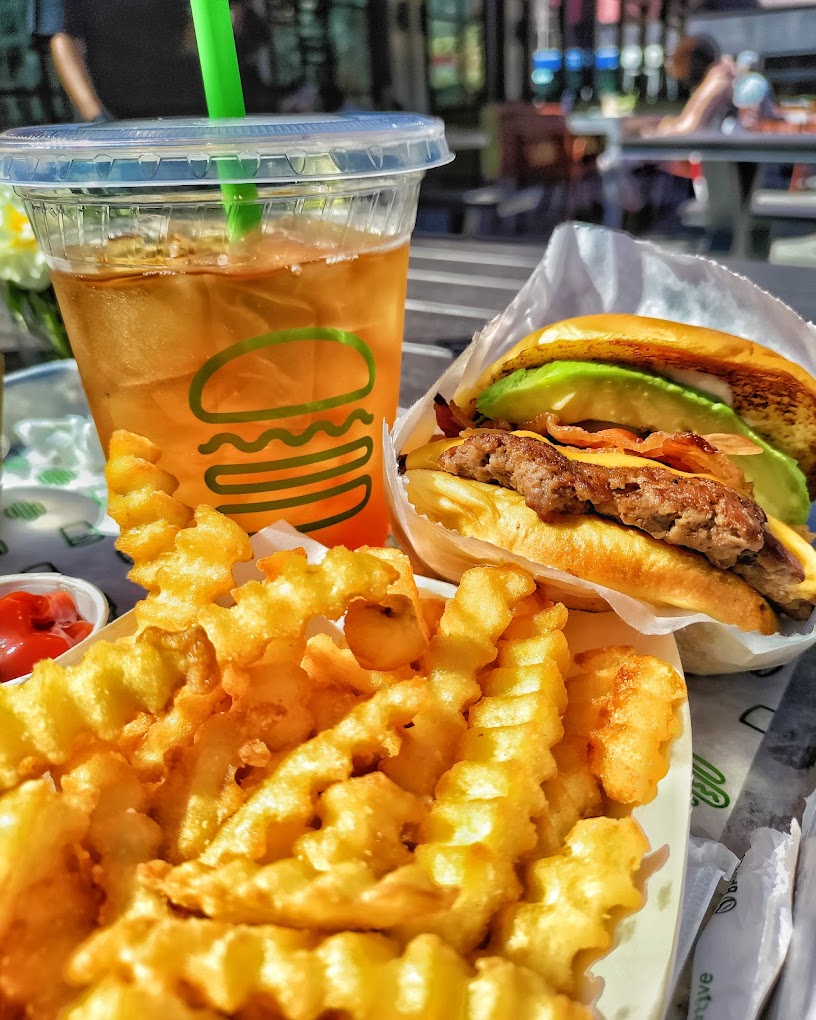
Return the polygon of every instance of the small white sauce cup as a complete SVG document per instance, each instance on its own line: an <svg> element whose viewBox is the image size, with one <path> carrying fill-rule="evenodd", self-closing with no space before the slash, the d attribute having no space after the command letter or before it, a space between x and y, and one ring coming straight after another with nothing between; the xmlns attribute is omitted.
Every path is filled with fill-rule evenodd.
<svg viewBox="0 0 816 1020"><path fill-rule="evenodd" d="M24 591L39 595L47 594L57 590L64 590L72 596L81 617L93 626L89 636L54 660L58 662L70 654L73 658L77 651L93 640L95 635L105 626L109 615L109 605L105 596L98 588L85 580L56 573L24 573L0 576L0 598L15 591ZM16 685L22 683L30 677L30 673L7 682L3 686Z"/></svg>

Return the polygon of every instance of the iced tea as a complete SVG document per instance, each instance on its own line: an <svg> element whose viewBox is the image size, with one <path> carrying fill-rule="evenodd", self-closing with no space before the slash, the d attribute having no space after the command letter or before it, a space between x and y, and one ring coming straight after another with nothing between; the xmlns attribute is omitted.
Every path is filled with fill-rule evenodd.
<svg viewBox="0 0 816 1020"><path fill-rule="evenodd" d="M250 268L212 265L180 271L158 269L78 274L54 270L53 282L103 445L114 429L124 428L151 438L162 450L161 465L180 479L179 498L191 505L211 503L252 533L280 518L328 544L381 543L388 533L382 479L382 427L395 417L398 397L408 253L407 243L341 258L307 242L268 236Z"/></svg>

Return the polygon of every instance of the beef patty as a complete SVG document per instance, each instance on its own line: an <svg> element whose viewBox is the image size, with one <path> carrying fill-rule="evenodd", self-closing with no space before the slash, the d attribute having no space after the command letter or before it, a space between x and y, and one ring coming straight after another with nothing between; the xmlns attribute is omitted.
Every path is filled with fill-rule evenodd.
<svg viewBox="0 0 816 1020"><path fill-rule="evenodd" d="M800 563L768 530L766 513L754 502L715 480L677 473L658 467L616 467L570 460L549 443L504 433L483 433L467 437L462 444L445 451L439 458L439 468L451 474L481 482L496 483L518 492L543 521L593 512L639 529L660 540L702 554L715 568L732 570L768 600L796 619L808 619L813 607L791 591L806 576Z"/></svg>

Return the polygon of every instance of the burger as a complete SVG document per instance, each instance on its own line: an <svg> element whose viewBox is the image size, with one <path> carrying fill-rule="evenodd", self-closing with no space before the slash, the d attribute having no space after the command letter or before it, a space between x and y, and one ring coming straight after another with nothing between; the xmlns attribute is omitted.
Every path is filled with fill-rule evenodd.
<svg viewBox="0 0 816 1020"><path fill-rule="evenodd" d="M408 498L421 515L465 537L480 539L510 553L650 603L703 613L719 622L767 634L779 629L779 615L807 621L816 603L816 557L806 525L816 486L816 379L787 359L754 343L714 330L644 317L610 314L568 319L531 334L483 373L473 388L436 401L439 436L401 458Z"/></svg>

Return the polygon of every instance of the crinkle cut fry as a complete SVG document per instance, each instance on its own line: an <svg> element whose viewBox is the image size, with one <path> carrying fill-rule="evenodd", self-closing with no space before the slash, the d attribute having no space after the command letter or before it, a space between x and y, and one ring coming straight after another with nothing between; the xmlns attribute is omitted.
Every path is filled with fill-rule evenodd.
<svg viewBox="0 0 816 1020"><path fill-rule="evenodd" d="M288 856L293 839L303 834L315 810L314 798L333 783L348 779L354 771L356 758L377 758L393 755L399 748L402 737L396 730L413 720L425 699L426 683L421 677L401 682L376 693L372 698L358 705L335 726L294 749L224 825L200 859L205 864L213 866L236 857L246 856L257 861L274 852L273 846L277 846L277 857ZM282 844L275 844L276 833L284 837Z"/></svg>
<svg viewBox="0 0 816 1020"><path fill-rule="evenodd" d="M23 783L0 797L0 1015L11 1018L24 1016L36 1020L59 1016L62 1006L77 994L61 978L67 959L93 930L98 910L98 896L93 888L88 871L76 849L89 828L88 806L60 793L48 776Z"/></svg>
<svg viewBox="0 0 816 1020"><path fill-rule="evenodd" d="M575 996L578 984L577 959L579 954L604 952L611 946L615 924L621 913L638 910L644 898L633 880L648 849L646 838L635 820L630 817L619 819L602 817L577 821L560 853L532 861L527 867L525 899L501 909L494 922L492 939L487 949L535 971L556 991Z"/></svg>
<svg viewBox="0 0 816 1020"><path fill-rule="evenodd" d="M674 709L686 699L686 687L682 678L670 665L652 657L632 654L616 670L610 686L609 694L602 707L600 725L589 733L589 764L594 774L599 778L607 796L617 802L633 805L645 803L655 797L658 782L669 770L669 755L661 750L677 732L679 724Z"/></svg>
<svg viewBox="0 0 816 1020"><path fill-rule="evenodd" d="M24 1017L28 1020L52 1020L63 1015L63 1008L76 998L76 989L69 986L63 977L66 965L74 953L91 935L97 922L98 897L79 854L66 845L60 855L52 859L48 875L29 889L24 901L0 948L0 1015L11 1020Z"/></svg>
<svg viewBox="0 0 816 1020"><path fill-rule="evenodd" d="M337 690L368 696L376 690L389 686L401 679L408 679L416 673L409 667L386 671L364 669L358 662L350 649L339 646L329 634L319 633L308 639L301 664L314 688L330 686Z"/></svg>
<svg viewBox="0 0 816 1020"><path fill-rule="evenodd" d="M513 564L502 567L472 568L463 575L455 595L447 604L423 662L423 668L430 681L431 695L427 707L420 712L412 729L407 731L400 754L382 765L382 769L400 786L415 793L431 796L439 779L454 762L457 743L466 728L463 712L482 695L476 673L496 659L498 640L511 621L513 608L535 590L535 583L529 575Z"/></svg>
<svg viewBox="0 0 816 1020"><path fill-rule="evenodd" d="M517 861L536 846L535 819L547 810L540 784L555 774L556 765L550 749L562 736L561 714L567 703L562 671L569 666L569 651L562 630L567 620L567 611L561 604L513 619L499 642L497 666L479 675L483 696L469 711L468 728L457 749L457 761L440 781L427 819L422 826L415 856L439 884L459 891L453 907L429 918L417 918L395 930L404 940L424 930L438 934L460 952L471 951L483 940L491 917L499 907L516 899L521 891L514 871Z"/></svg>
<svg viewBox="0 0 816 1020"><path fill-rule="evenodd" d="M236 564L252 559L252 549L247 535L238 524L207 505L200 505L194 512L194 525L177 531L172 549L165 552L157 563L150 595L134 608L140 628L155 625L169 631L181 630L196 622L201 609L228 595L234 586L233 570Z"/></svg>
<svg viewBox="0 0 816 1020"><path fill-rule="evenodd" d="M107 979L90 989L87 995L63 1012L60 1020L147 1020L153 1018L164 1020L223 1020L223 1014L204 1008L200 1009L186 1004L177 994L161 986L145 988L136 983L126 982L112 978Z"/></svg>
<svg viewBox="0 0 816 1020"><path fill-rule="evenodd" d="M141 640L156 641L169 654L175 654L190 681L180 689L168 711L152 721L147 731L129 753L129 760L137 769L141 780L157 780L167 774L166 760L172 753L190 745L202 724L219 708L224 706L227 698L221 683L221 673L212 646L201 628L192 627L185 630L172 632L149 628L142 632Z"/></svg>
<svg viewBox="0 0 816 1020"><path fill-rule="evenodd" d="M162 835L158 824L148 816L149 790L140 782L136 769L115 751L107 750L94 755L77 765L62 777L62 788L66 796L83 805L89 814L89 826L84 845L92 854L94 861L94 881L105 897L99 909L98 923L107 924L124 914L138 895L137 866L154 858L158 851Z"/></svg>
<svg viewBox="0 0 816 1020"><path fill-rule="evenodd" d="M252 553L248 537L239 525L206 505L199 506L194 513L173 496L179 484L174 477L157 467L160 450L147 440L123 431L116 431L111 438L110 457L106 470L110 494L109 512L119 525L121 534L116 546L135 560L129 578L148 590L148 598L136 606L136 616L140 629L154 624L170 631L182 630L194 622L201 607L228 594L234 584L232 571L236 563L250 560Z"/></svg>
<svg viewBox="0 0 816 1020"><path fill-rule="evenodd" d="M160 857L174 865L198 856L206 849L221 825L244 802L251 791L289 750L306 740L315 732L316 721L310 709L311 681L295 661L299 649L295 647L280 655L267 653L261 662L248 667L227 667L222 684L231 701L228 710L211 715L197 727L193 741L172 758L173 766L154 796L153 814L161 824L164 837ZM244 766L252 767L248 775ZM169 715L160 724L168 723Z"/></svg>
<svg viewBox="0 0 816 1020"><path fill-rule="evenodd" d="M293 843L293 856L263 866L244 860L232 860L213 869L193 860L169 871L157 862L149 869L156 885L175 905L234 923L279 924L323 930L364 930L385 928L410 916L422 916L450 907L456 892L436 885L413 858L404 841L416 842L416 831L427 810L423 800L398 788L382 772L375 772L333 784L320 796L316 808L321 828L307 832Z"/></svg>
<svg viewBox="0 0 816 1020"><path fill-rule="evenodd" d="M403 552L390 548L379 549L365 546L360 550L392 566L399 575L390 586L387 595L379 602L363 599L353 600L346 613L344 629L346 642L362 667L370 669L388 670L406 666L419 660L427 651L430 634L421 606L421 601L410 560Z"/></svg>
<svg viewBox="0 0 816 1020"><path fill-rule="evenodd" d="M31 678L25 684L0 687L0 790L11 788L24 776L40 774L50 766L61 765L81 746L104 746L121 738L125 727L143 712L156 716L165 709L176 690L187 683L194 691L204 691L218 682L218 676L208 675L195 658L180 653L175 635L168 636L149 630L135 639L122 639L112 644L101 640L90 646L81 663L64 668L52 660L44 660L35 665Z"/></svg>
<svg viewBox="0 0 816 1020"><path fill-rule="evenodd" d="M414 862L400 866L379 877L364 860L349 861L329 871L316 871L308 862L294 856L264 865L242 860L230 861L213 869L194 861L183 863L162 879L160 867L154 872L157 885L175 905L231 923L274 924L325 932L386 929L410 916L421 917L449 908L455 897L455 892L437 885L420 865Z"/></svg>
<svg viewBox="0 0 816 1020"><path fill-rule="evenodd" d="M543 787L549 810L538 818L538 841L536 856L541 857L556 853L563 845L568 834L579 819L600 815L603 811L603 800L599 784L590 767L589 756L589 740L591 731L600 725L602 712L615 671L634 652L630 646L612 646L605 649L579 653L567 680L568 704L563 719L564 735L552 751L558 767L556 775L544 782Z"/></svg>
<svg viewBox="0 0 816 1020"><path fill-rule="evenodd" d="M60 794L46 777L23 783L0 797L0 939L4 937L15 913L25 901L25 892L52 871L63 848L82 839L88 828L88 813L83 806Z"/></svg>
<svg viewBox="0 0 816 1020"><path fill-rule="evenodd" d="M109 495L109 512L122 531L116 547L135 561L128 577L149 591L153 590L156 573L163 561L163 556L172 551L177 533L191 523L193 511L174 497L179 482L171 475L157 466L161 451L147 439L119 429L111 436L106 473Z"/></svg>
<svg viewBox="0 0 816 1020"><path fill-rule="evenodd" d="M562 847L567 836L578 820L603 814L603 800L599 785L589 767L588 760L587 740L567 732L567 721L568 709L564 719L565 736L552 750L557 766L556 775L544 782L542 787L548 808L537 820L537 839L536 856L546 856L556 852Z"/></svg>
<svg viewBox="0 0 816 1020"><path fill-rule="evenodd" d="M70 976L76 983L100 983L99 988L110 987L110 974L139 976L141 988L159 990L190 989L197 1002L229 1015L257 1003L267 1005L269 1015L292 1020L313 1020L336 1013L354 1020L507 1020L508 1016L532 1020L590 1020L592 1013L585 1007L553 993L538 975L499 958L480 959L474 968L435 935L419 936L400 955L396 944L379 934L346 932L321 939L313 933L269 926L235 926L194 918L161 920L152 926L122 924L99 934L75 957ZM100 1015L75 1006L65 1020L95 1020Z"/></svg>
<svg viewBox="0 0 816 1020"><path fill-rule="evenodd" d="M162 831L161 858L175 864L195 856L204 850L222 822L244 802L246 796L234 778L242 763L241 750L247 739L242 716L231 711L212 715L199 727L193 744L185 748L173 761L173 767L153 796L152 813L159 823Z"/></svg>
<svg viewBox="0 0 816 1020"><path fill-rule="evenodd" d="M311 618L322 615L334 620L342 616L352 599L364 596L373 601L384 597L397 572L389 565L363 553L353 552L341 547L333 547L320 564L309 564L303 556L269 557L275 561L276 572L264 582L249 581L234 591L236 604L230 608L212 605L200 609L198 617L214 646L220 662L244 665L257 661L271 640L299 636Z"/></svg>
<svg viewBox="0 0 816 1020"><path fill-rule="evenodd" d="M512 621L512 610L521 600L535 591L535 583L528 573L513 565L477 568L465 572L455 594L446 607L424 663L432 688L438 699L459 713L479 698L482 692L476 675L479 670L494 661L497 655L497 642Z"/></svg>

